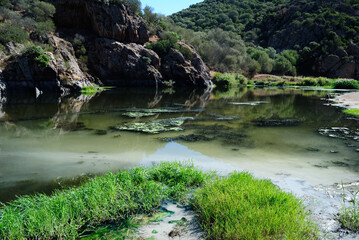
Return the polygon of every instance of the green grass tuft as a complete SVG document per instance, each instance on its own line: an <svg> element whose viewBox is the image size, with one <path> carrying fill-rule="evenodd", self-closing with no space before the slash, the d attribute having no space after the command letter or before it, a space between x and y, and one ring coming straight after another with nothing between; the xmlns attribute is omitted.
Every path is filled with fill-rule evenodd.
<svg viewBox="0 0 359 240"><path fill-rule="evenodd" d="M204 183L210 176L197 170L191 164L169 163L164 163L155 166L151 169L138 167L127 171L122 171L117 174L109 173L104 176L94 178L82 186L63 191L55 191L52 196L41 195L21 197L0 209L0 239L76 239L80 234L80 230L85 227L97 225L104 222L118 221L127 219L136 214L147 214L152 213L158 209L163 200L167 198L182 199L193 187L197 187Z"/></svg>
<svg viewBox="0 0 359 240"><path fill-rule="evenodd" d="M359 117L359 109L347 109L343 111L344 113L354 116Z"/></svg>
<svg viewBox="0 0 359 240"><path fill-rule="evenodd" d="M254 179L249 173L234 173L229 178L219 179L205 186L194 194L193 205L198 212L201 220L201 225L209 239L316 239L316 229L312 223L307 219L308 215L301 202L292 195L282 191L268 180L260 180Z"/></svg>

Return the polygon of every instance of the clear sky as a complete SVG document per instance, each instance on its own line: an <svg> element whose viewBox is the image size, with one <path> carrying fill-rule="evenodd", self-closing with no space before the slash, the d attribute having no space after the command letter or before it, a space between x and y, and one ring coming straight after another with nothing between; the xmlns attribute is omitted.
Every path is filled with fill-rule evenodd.
<svg viewBox="0 0 359 240"><path fill-rule="evenodd" d="M143 8L147 5L153 8L154 8L154 12L159 13L165 14L166 16L179 11L183 9L188 8L190 5L204 1L202 0L141 0L142 6Z"/></svg>

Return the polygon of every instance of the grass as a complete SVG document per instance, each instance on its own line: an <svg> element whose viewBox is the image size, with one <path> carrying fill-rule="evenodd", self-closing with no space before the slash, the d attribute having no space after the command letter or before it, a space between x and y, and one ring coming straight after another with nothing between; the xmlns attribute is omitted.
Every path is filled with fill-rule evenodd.
<svg viewBox="0 0 359 240"><path fill-rule="evenodd" d="M344 190L345 192L344 186L342 183L343 197L342 211L339 215L339 218L343 225L343 226L347 228L355 231L359 231L359 201L358 203L359 190L355 190L354 192L351 192L351 196L350 205L348 206L344 203L346 202L345 195Z"/></svg>
<svg viewBox="0 0 359 240"><path fill-rule="evenodd" d="M164 199L172 199L186 203L190 192L197 189L194 193L191 202L194 208L198 213L202 227L208 239L316 239L316 229L308 219L307 213L301 202L292 195L284 192L267 180L257 180L247 173L235 173L225 178L216 177L214 173L204 173L198 170L190 163L175 163L162 163L150 169L139 167L126 171L121 171L117 174L109 173L101 177L96 177L79 187L54 192L50 197L42 194L22 197L0 208L0 239L76 239L84 233L88 233L89 229L100 229L93 235L86 235L92 239L113 231L111 223L120 223L124 224L127 233L135 231L139 222L136 218L140 214L150 216L157 212ZM121 224L116 224L121 226L114 231L123 232Z"/></svg>
<svg viewBox="0 0 359 240"><path fill-rule="evenodd" d="M347 109L343 111L344 113L354 116L359 117L359 109Z"/></svg>
<svg viewBox="0 0 359 240"><path fill-rule="evenodd" d="M102 87L95 85L96 86L91 86L83 87L81 90L81 94L86 95L93 95L99 92L111 89L113 87Z"/></svg>
<svg viewBox="0 0 359 240"><path fill-rule="evenodd" d="M104 176L92 179L87 183L77 188L54 192L52 196L41 195L21 197L0 209L0 239L76 239L84 229L90 226L95 226L101 223L125 220L136 214L151 214L159 208L163 199L172 198L181 201L192 187L200 187L210 176L197 170L190 164L183 165L179 163L164 163L149 169L139 167L128 171L122 171L117 174L109 173Z"/></svg>
<svg viewBox="0 0 359 240"><path fill-rule="evenodd" d="M317 239L316 227L308 220L308 216L301 202L292 195L284 192L267 180L260 180L254 179L249 173L234 173L230 177L223 179L219 179L207 185L195 193L193 201L193 206L198 213L201 220L201 225L207 235L208 239Z"/></svg>

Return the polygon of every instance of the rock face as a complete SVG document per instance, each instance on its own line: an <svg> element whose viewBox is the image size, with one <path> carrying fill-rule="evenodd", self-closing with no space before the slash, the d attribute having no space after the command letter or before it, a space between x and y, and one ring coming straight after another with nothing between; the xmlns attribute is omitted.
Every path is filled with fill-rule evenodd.
<svg viewBox="0 0 359 240"><path fill-rule="evenodd" d="M359 80L359 45L350 44L346 50L342 50L338 51L334 54L326 56L321 56L315 61L316 63L313 68L314 72L318 73L320 75L324 75L333 78L350 78ZM353 60L348 58L348 55L353 56Z"/></svg>
<svg viewBox="0 0 359 240"><path fill-rule="evenodd" d="M100 38L102 39L96 39L95 42L90 49L89 55L89 59L92 67L105 83L110 85L125 86L143 85L148 86L157 86L162 79L162 75L159 71L160 63L160 59L156 53L151 50L145 48L141 45L133 43L129 44L120 43L114 40Z"/></svg>
<svg viewBox="0 0 359 240"><path fill-rule="evenodd" d="M158 86L165 80L173 80L177 86L188 86L198 88L213 88L208 68L204 63L194 49L182 42L177 43L182 47L186 47L190 52L190 59L186 59L181 52L175 49L171 49L167 55L161 59L154 51L147 49L141 45L133 43L129 44L120 43L114 40L100 38L102 39L96 39L89 52L89 59L92 67L99 76L107 85L126 86L133 86L137 85L148 86Z"/></svg>
<svg viewBox="0 0 359 240"><path fill-rule="evenodd" d="M204 63L200 57L193 48L182 42L177 43L181 47L190 50L190 55L189 53L186 60L185 56L181 52L175 49L171 49L167 55L163 59L161 69L163 74L166 79L170 79L175 81L177 85L182 86L188 86L206 88L212 88L213 84L211 80L209 69Z"/></svg>
<svg viewBox="0 0 359 240"><path fill-rule="evenodd" d="M19 90L39 92L51 91L65 93L71 91L79 90L83 87L93 85L79 67L76 59L72 45L68 42L60 38L51 35L48 40L49 44L54 48L54 53L45 53L51 58L47 67L39 67L34 60L29 58L28 56L18 55L19 56L9 58L3 73L6 84L9 91L19 91Z"/></svg>
<svg viewBox="0 0 359 240"><path fill-rule="evenodd" d="M81 29L85 29L93 31L97 36L116 40L122 42L138 43L143 44L149 40L148 32L145 24L142 19L134 14L129 8L122 4L99 3L95 1L77 0L53 0L50 2L55 5L56 9L55 20L57 26L61 27Z"/></svg>
<svg viewBox="0 0 359 240"><path fill-rule="evenodd" d="M5 66L3 73L5 85L8 91L31 91L37 95L46 92L54 92L67 93L73 91L80 91L82 87L93 86L94 79L89 74L82 71L78 64L73 46L69 41L74 41L79 32L84 35L83 46L88 57L91 74L97 75L105 85L116 86L161 86L165 80L174 80L176 85L212 89L213 85L210 78L209 70L194 49L182 42L178 43L182 50L171 49L167 55L161 59L154 51L147 49L142 45L149 40L147 28L142 18L136 15L126 5L108 3L100 1L74 0L48 0L56 6L55 22L62 38L51 35L35 40L53 47L54 51L45 53L51 58L46 67L41 67L30 57L23 54L24 45L10 43L6 44L7 55L0 52L0 66Z"/></svg>

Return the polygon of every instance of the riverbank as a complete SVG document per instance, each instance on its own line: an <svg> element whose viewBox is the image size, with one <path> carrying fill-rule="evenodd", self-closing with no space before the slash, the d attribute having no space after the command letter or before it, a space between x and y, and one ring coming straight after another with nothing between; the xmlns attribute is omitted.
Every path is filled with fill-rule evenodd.
<svg viewBox="0 0 359 240"><path fill-rule="evenodd" d="M189 203L199 215L199 222L207 237L212 238L219 236L226 238L254 238L269 239L290 236L294 239L316 239L318 233L315 226L308 218L308 214L303 205L294 195L286 193L267 180L254 179L249 173L234 173L224 178L219 177L212 173L206 173L198 170L191 164L174 162L160 164L150 168L137 167L128 171L122 171L117 174L109 173L102 177L97 177L80 187L56 192L51 196L39 195L19 198L0 210L0 239L76 239L90 227L95 228L100 224L118 224L138 214L152 215L158 211L163 200L171 199L183 204ZM189 202L188 195L194 188L193 197ZM239 217L247 221L238 221Z"/></svg>
<svg viewBox="0 0 359 240"><path fill-rule="evenodd" d="M342 106L348 109L359 109L359 92L353 92L349 93L346 93L335 98L335 101Z"/></svg>

